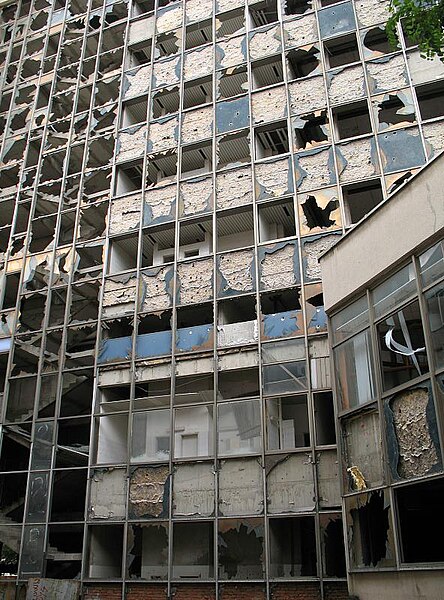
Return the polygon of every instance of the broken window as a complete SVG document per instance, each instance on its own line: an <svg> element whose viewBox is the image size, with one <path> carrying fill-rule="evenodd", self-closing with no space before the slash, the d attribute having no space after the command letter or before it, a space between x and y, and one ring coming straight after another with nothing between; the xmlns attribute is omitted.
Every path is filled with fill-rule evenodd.
<svg viewBox="0 0 444 600"><path fill-rule="evenodd" d="M188 376L176 377L175 383L174 405L188 404L193 404L213 401L213 374L203 375L205 374L197 374ZM169 384L169 380L165 380L164 385ZM158 381L159 385L162 385L162 381Z"/></svg>
<svg viewBox="0 0 444 600"><path fill-rule="evenodd" d="M189 50L208 43L212 42L212 23L211 18L207 20L198 22L193 24L186 27L185 40L185 50Z"/></svg>
<svg viewBox="0 0 444 600"><path fill-rule="evenodd" d="M182 148L182 157L181 174L182 178L204 174L210 172L212 168L212 142L200 142L199 144L191 145Z"/></svg>
<svg viewBox="0 0 444 600"><path fill-rule="evenodd" d="M261 413L259 400L245 400L240 402L235 401L225 404L218 405L218 453L221 455L226 455L247 454L260 452L261 446Z"/></svg>
<svg viewBox="0 0 444 600"><path fill-rule="evenodd" d="M333 514L323 513L320 518L322 553L322 571L324 576L329 577L338 577L342 578L346 576L345 550L343 532L343 522L340 514L332 513Z"/></svg>
<svg viewBox="0 0 444 600"><path fill-rule="evenodd" d="M156 58L161 57L171 56L180 52L182 31L177 29L177 31L168 33L164 33L158 34L156 38L155 53Z"/></svg>
<svg viewBox="0 0 444 600"><path fill-rule="evenodd" d="M215 500L215 475L212 463L192 463L188 464L177 464L174 469L173 484L173 516L197 516L204 517L213 515L215 510L214 504Z"/></svg>
<svg viewBox="0 0 444 600"><path fill-rule="evenodd" d="M389 567L395 564L391 518L391 509L387 491L379 490L347 498L346 503L349 548L351 565L356 568L375 567Z"/></svg>
<svg viewBox="0 0 444 600"><path fill-rule="evenodd" d="M127 576L132 579L153 580L157 581L167 579L168 575L168 523L156 523L154 524L135 524L130 526L128 533Z"/></svg>
<svg viewBox="0 0 444 600"><path fill-rule="evenodd" d="M267 365L263 367L263 380L264 394L269 395L276 395L286 393L299 392L305 390L307 386L306 365L305 360L300 361Z"/></svg>
<svg viewBox="0 0 444 600"><path fill-rule="evenodd" d="M420 255L419 258L421 277L423 286L428 285L442 278L443 270L444 258L444 244L442 240Z"/></svg>
<svg viewBox="0 0 444 600"><path fill-rule="evenodd" d="M341 67L359 61L359 53L357 43L356 36L355 33L344 36L335 38L324 42L324 46L327 64L328 64L329 68Z"/></svg>
<svg viewBox="0 0 444 600"><path fill-rule="evenodd" d="M300 396L291 396L279 398L267 399L266 403L267 421L267 444L268 450L285 450L310 446L310 438L308 413L307 396L302 395Z"/></svg>
<svg viewBox="0 0 444 600"><path fill-rule="evenodd" d="M50 525L48 529L48 546L45 576L49 578L60 579L79 579L81 570L83 542L83 525L64 524L62 525Z"/></svg>
<svg viewBox="0 0 444 600"><path fill-rule="evenodd" d="M211 456L214 452L213 445L213 408L210 404L196 407L190 407L175 409L174 428L174 458L190 458Z"/></svg>
<svg viewBox="0 0 444 600"><path fill-rule="evenodd" d="M176 179L177 171L177 153L173 151L167 151L157 155L151 156L148 162L146 185L150 187L167 184ZM200 154L197 158L201 158Z"/></svg>
<svg viewBox="0 0 444 600"><path fill-rule="evenodd" d="M142 240L143 247L142 250L142 266L144 267L152 265L157 266L174 262L175 253L174 250L175 228L170 226L164 226L153 229L145 230Z"/></svg>
<svg viewBox="0 0 444 600"><path fill-rule="evenodd" d="M227 213L226 210L217 217L217 230L218 234L217 241L217 250L220 252L253 245L254 241L253 222L253 214L251 209L240 211L239 210Z"/></svg>
<svg viewBox="0 0 444 600"><path fill-rule="evenodd" d="M255 137L256 159L260 159L273 156L284 154L289 152L289 145L287 125L285 121L279 122L264 126L255 128Z"/></svg>
<svg viewBox="0 0 444 600"><path fill-rule="evenodd" d="M329 138L329 132L328 119L325 111L317 111L319 112L306 115L294 120L295 146L295 150L309 149L320 144L328 142Z"/></svg>
<svg viewBox="0 0 444 600"><path fill-rule="evenodd" d="M407 89L406 91L392 94L386 94L377 105L378 115L378 120L380 125L380 129L396 126L406 125L406 124L415 122L415 112L412 98L410 93Z"/></svg>
<svg viewBox="0 0 444 600"><path fill-rule="evenodd" d="M83 521L84 517L87 477L87 473L85 469L74 469L72 470L60 470L54 472L54 476L52 494L51 512L50 521Z"/></svg>
<svg viewBox="0 0 444 600"><path fill-rule="evenodd" d="M150 13L154 11L154 0L136 0L132 6L131 18L139 17L139 16Z"/></svg>
<svg viewBox="0 0 444 600"><path fill-rule="evenodd" d="M59 420L57 439L57 444L56 467L74 467L87 465L89 453L90 418L78 418L76 419L67 419Z"/></svg>
<svg viewBox="0 0 444 600"><path fill-rule="evenodd" d="M141 190L143 178L142 179L143 163L140 161L136 162L117 166L117 172L115 192L116 195L122 195L134 191Z"/></svg>
<svg viewBox="0 0 444 600"><path fill-rule="evenodd" d="M110 253L108 274L113 274L137 268L136 267L137 261L137 237L131 236L125 236L127 237L113 238L110 245Z"/></svg>
<svg viewBox="0 0 444 600"><path fill-rule="evenodd" d="M178 260L196 258L210 255L212 252L211 240L212 242L212 220L200 220L198 221L183 221L180 223L179 238Z"/></svg>
<svg viewBox="0 0 444 600"><path fill-rule="evenodd" d="M243 33L245 26L244 8L238 8L233 10L219 14L216 18L216 38L219 39L230 36L237 33Z"/></svg>
<svg viewBox="0 0 444 600"><path fill-rule="evenodd" d="M139 97L139 98L125 102L122 107L122 116L121 127L129 127L136 124L141 123L145 123L147 118L148 97Z"/></svg>
<svg viewBox="0 0 444 600"><path fill-rule="evenodd" d="M319 48L312 46L307 49L302 48L297 50L290 50L286 55L288 78L290 80L294 80L303 78L311 74L315 74L320 66Z"/></svg>
<svg viewBox="0 0 444 600"><path fill-rule="evenodd" d="M3 427L2 444L0 458L0 470L3 472L27 470L30 456L31 434L31 424L23 424L13 427Z"/></svg>
<svg viewBox="0 0 444 600"><path fill-rule="evenodd" d="M243 131L235 134L226 135L217 139L217 168L219 169L231 166L237 166L241 163L248 163L251 161L250 146L250 139L248 131Z"/></svg>
<svg viewBox="0 0 444 600"><path fill-rule="evenodd" d="M173 566L172 575L174 579L179 580L201 579L204 580L214 578L214 551L213 547L214 541L214 528L212 522L200 522L180 523L176 522L173 526Z"/></svg>
<svg viewBox="0 0 444 600"><path fill-rule="evenodd" d="M211 76L205 77L184 83L183 98L183 109L186 109L210 103L212 100L212 78Z"/></svg>
<svg viewBox="0 0 444 600"><path fill-rule="evenodd" d="M262 204L258 205L259 234L260 242L265 242L295 236L296 232L294 209L294 204L292 199L286 199L270 203Z"/></svg>
<svg viewBox="0 0 444 600"><path fill-rule="evenodd" d="M156 410L147 412L138 412L133 415L132 429L131 463L137 463L164 460L168 460L170 449L170 417L169 410Z"/></svg>
<svg viewBox="0 0 444 600"><path fill-rule="evenodd" d="M269 525L270 547L270 576L274 578L308 577L317 575L317 561L315 527L314 516L270 519Z"/></svg>
<svg viewBox="0 0 444 600"><path fill-rule="evenodd" d="M153 93L152 100L152 118L156 119L162 117L172 114L178 111L180 102L179 87L173 87L171 88L163 88Z"/></svg>
<svg viewBox="0 0 444 600"><path fill-rule="evenodd" d="M127 452L128 418L128 414L116 414L99 417L96 421L97 429L96 464L118 463L122 463L126 462ZM134 443L134 435L133 437L133 445Z"/></svg>
<svg viewBox="0 0 444 600"><path fill-rule="evenodd" d="M218 535L219 557L219 578L225 580L238 579L242 580L255 579L263 579L264 575L264 526L263 519L255 518L247 519L220 519L218 523L219 527Z"/></svg>
<svg viewBox="0 0 444 600"><path fill-rule="evenodd" d="M283 73L282 60L280 55L252 62L251 65L252 78L253 82L252 86L254 90L259 89L283 82Z"/></svg>
<svg viewBox="0 0 444 600"><path fill-rule="evenodd" d="M442 100L444 92L444 86L443 82L437 82L415 88L420 110L421 116L423 120L440 117L444 115L444 110Z"/></svg>
<svg viewBox="0 0 444 600"><path fill-rule="evenodd" d="M308 11L312 9L312 0L285 0L283 4L284 15L301 15Z"/></svg>
<svg viewBox="0 0 444 600"><path fill-rule="evenodd" d="M249 6L249 13L252 25L253 28L258 27L276 22L278 20L277 5L276 0L269 0L266 2L258 2L254 4Z"/></svg>
<svg viewBox="0 0 444 600"><path fill-rule="evenodd" d="M333 110L333 118L337 137L339 140L371 133L372 130L368 106L366 101L364 101L341 107Z"/></svg>
<svg viewBox="0 0 444 600"><path fill-rule="evenodd" d="M358 222L375 207L382 202L384 198L380 180L369 181L342 187L344 202L344 208L346 217L346 221L349 226Z"/></svg>
<svg viewBox="0 0 444 600"><path fill-rule="evenodd" d="M316 445L333 445L336 443L335 420L333 400L332 392L315 393L314 396L315 426L316 428Z"/></svg>
<svg viewBox="0 0 444 600"><path fill-rule="evenodd" d="M379 418L376 412L370 411L346 420L343 425L344 437L344 451L346 464L347 466L345 475L348 483L348 488L352 491L358 491L375 486L382 485L383 481L382 458L382 453Z"/></svg>
<svg viewBox="0 0 444 600"><path fill-rule="evenodd" d="M363 40L364 52L366 51L372 56L379 56L384 54L391 53L393 50L388 40L387 35L383 27L374 27L374 28L367 30L364 35Z"/></svg>
<svg viewBox="0 0 444 600"><path fill-rule="evenodd" d="M429 324L431 336L432 347L434 355L435 365L437 367L444 367L444 285L442 284L429 290L425 295L427 304Z"/></svg>
<svg viewBox="0 0 444 600"><path fill-rule="evenodd" d="M106 579L110 578L112 579L121 577L121 571L124 531L123 525L98 525L89 527L89 536L90 540L89 547L89 555L88 560L89 564L88 575L91 578Z"/></svg>

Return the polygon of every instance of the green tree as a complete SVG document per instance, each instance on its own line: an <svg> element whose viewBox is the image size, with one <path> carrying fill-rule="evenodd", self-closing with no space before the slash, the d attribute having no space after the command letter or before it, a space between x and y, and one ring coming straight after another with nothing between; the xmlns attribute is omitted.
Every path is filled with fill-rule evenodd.
<svg viewBox="0 0 444 600"><path fill-rule="evenodd" d="M397 43L396 25L402 20L404 30L415 44L418 44L422 56L429 58L437 56L444 61L444 0L391 0L390 5L390 9L391 15L387 23L386 30L391 46L396 47Z"/></svg>

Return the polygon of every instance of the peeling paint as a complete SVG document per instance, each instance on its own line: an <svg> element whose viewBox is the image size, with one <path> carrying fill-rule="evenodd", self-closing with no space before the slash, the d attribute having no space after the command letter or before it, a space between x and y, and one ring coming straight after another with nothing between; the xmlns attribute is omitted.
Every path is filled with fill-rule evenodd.
<svg viewBox="0 0 444 600"><path fill-rule="evenodd" d="M310 280L321 279L321 267L318 260L320 255L337 243L337 241L341 238L341 234L328 234L326 235L318 236L311 238L306 238L303 244L303 262L306 279Z"/></svg>
<svg viewBox="0 0 444 600"><path fill-rule="evenodd" d="M284 39L286 48L303 46L313 42L316 42L318 38L317 29L316 15L312 13L291 21L284 21L283 28L284 26Z"/></svg>
<svg viewBox="0 0 444 600"><path fill-rule="evenodd" d="M330 100L332 104L339 104L356 100L365 97L365 81L363 67L359 65L347 68L341 68L328 73L327 77L328 85L328 92Z"/></svg>
<svg viewBox="0 0 444 600"><path fill-rule="evenodd" d="M149 127L147 149L148 147L148 152L157 153L171 148L177 146L178 142L178 119L176 115L172 117L167 117L151 123Z"/></svg>
<svg viewBox="0 0 444 600"><path fill-rule="evenodd" d="M174 516L190 516L194 515L205 516L210 516L214 514L215 492L215 479L212 465L205 463L196 463L194 464L184 464L176 465L173 477L173 512Z"/></svg>
<svg viewBox="0 0 444 600"><path fill-rule="evenodd" d="M184 113L183 117L181 134L183 143L195 142L207 138L211 138L213 130L213 110L212 106L203 108Z"/></svg>
<svg viewBox="0 0 444 600"><path fill-rule="evenodd" d="M165 310L172 305L172 290L173 266L144 270L141 275L144 286L144 292L141 304L141 311L153 312Z"/></svg>
<svg viewBox="0 0 444 600"><path fill-rule="evenodd" d="M211 211L213 204L213 187L211 178L206 177L187 181L180 184L180 212L181 216L186 216L195 215Z"/></svg>
<svg viewBox="0 0 444 600"><path fill-rule="evenodd" d="M126 492L126 474L124 469L96 469L91 480L90 504L89 517L95 519L120 519L125 518Z"/></svg>
<svg viewBox="0 0 444 600"><path fill-rule="evenodd" d="M141 124L119 133L117 141L117 161L129 161L140 157L144 155L146 143L147 127L146 125Z"/></svg>
<svg viewBox="0 0 444 600"><path fill-rule="evenodd" d="M397 478L420 477L441 470L441 464L437 425L432 395L428 384L423 387L417 387L399 393L385 403L385 412L387 421L388 449L393 476Z"/></svg>
<svg viewBox="0 0 444 600"><path fill-rule="evenodd" d="M249 39L250 59L255 60L271 54L277 53L281 51L281 42L280 38L279 27L275 25L272 25L260 30L250 33Z"/></svg>
<svg viewBox="0 0 444 600"><path fill-rule="evenodd" d="M396 55L392 57L384 57L367 62L367 69L369 77L369 81L372 93L384 92L389 90L405 88L409 85L407 78L404 59L402 55Z"/></svg>
<svg viewBox="0 0 444 600"><path fill-rule="evenodd" d="M310 78L292 82L288 84L288 87L290 99L290 107L292 114L305 114L320 109L324 109L327 104L327 100L325 94L324 80L322 76L316 76Z"/></svg>
<svg viewBox="0 0 444 600"><path fill-rule="evenodd" d="M303 317L302 310L292 310L273 314L263 315L261 324L262 328L262 339L272 339L299 335L303 335L304 331Z"/></svg>
<svg viewBox="0 0 444 600"><path fill-rule="evenodd" d="M137 279L134 274L130 274L106 279L104 284L103 297L103 309L104 317L117 317L122 314L134 311L137 288Z"/></svg>
<svg viewBox="0 0 444 600"><path fill-rule="evenodd" d="M186 19L188 23L192 22L199 21L209 18L212 14L213 10L213 4L212 0L186 0L185 5Z"/></svg>
<svg viewBox="0 0 444 600"><path fill-rule="evenodd" d="M389 10L389 0L356 0L355 4L358 20L362 27L368 27L379 24L385 24L390 15Z"/></svg>
<svg viewBox="0 0 444 600"><path fill-rule="evenodd" d="M258 199L263 199L269 197L278 197L293 192L293 182L292 171L290 165L290 159L285 158L257 164L255 169L256 181L256 193Z"/></svg>
<svg viewBox="0 0 444 600"><path fill-rule="evenodd" d="M173 57L175 58L155 62L152 69L153 73L153 87L171 86L175 83L179 82L180 74L180 57ZM151 72L151 67L149 66L145 68L147 74ZM149 83L149 79L147 76L147 86Z"/></svg>
<svg viewBox="0 0 444 600"><path fill-rule="evenodd" d="M129 515L131 518L152 517L159 517L168 513L169 483L169 470L168 466L160 466L158 467L139 467L135 469L130 476L129 491Z"/></svg>
<svg viewBox="0 0 444 600"><path fill-rule="evenodd" d="M423 130L426 141L430 146L429 157L434 156L444 149L444 121L436 122L428 123L423 125Z"/></svg>
<svg viewBox="0 0 444 600"><path fill-rule="evenodd" d="M292 455L282 455L278 457L269 458L267 468L268 512L272 514L313 510L315 506L315 496L314 485L313 466L309 455L305 453L300 453Z"/></svg>
<svg viewBox="0 0 444 600"><path fill-rule="evenodd" d="M223 209L246 205L253 203L252 176L250 166L232 171L221 172L216 175L216 203L218 209Z"/></svg>
<svg viewBox="0 0 444 600"><path fill-rule="evenodd" d="M168 185L170 186L158 187L146 191L145 196L143 222L144 226L167 221L174 219L177 187L176 185Z"/></svg>
<svg viewBox="0 0 444 600"><path fill-rule="evenodd" d="M258 338L258 327L257 320L252 321L238 322L231 324L219 325L217 328L217 343L218 347L242 346L246 344L257 342Z"/></svg>
<svg viewBox="0 0 444 600"><path fill-rule="evenodd" d="M252 250L239 250L218 256L218 270L220 278L219 285L219 296L227 296L254 290L254 256Z"/></svg>
<svg viewBox="0 0 444 600"><path fill-rule="evenodd" d="M184 56L184 79L193 79L205 76L212 72L214 58L213 55L213 46L211 45L200 49L189 52Z"/></svg>
<svg viewBox="0 0 444 600"><path fill-rule="evenodd" d="M180 263L177 268L178 284L178 302L181 304L195 304L213 299L213 259L206 259L197 261L187 262Z"/></svg>
<svg viewBox="0 0 444 600"><path fill-rule="evenodd" d="M123 84L124 88L124 99L126 99L144 94L148 92L150 86L151 66L147 65L148 66L143 66L132 72L125 75Z"/></svg>
<svg viewBox="0 0 444 600"><path fill-rule="evenodd" d="M217 68L229 68L246 62L246 36L239 36L222 41L216 45L216 52Z"/></svg>
<svg viewBox="0 0 444 600"><path fill-rule="evenodd" d="M158 34L162 33L179 28L182 24L182 20L183 14L182 4L172 6L167 6L158 10L156 20L156 28Z"/></svg>
<svg viewBox="0 0 444 600"><path fill-rule="evenodd" d="M212 350L213 348L213 335L214 329L213 325L200 325L188 328L181 328L177 329L176 344L176 348L178 352L186 352Z"/></svg>
<svg viewBox="0 0 444 600"><path fill-rule="evenodd" d="M216 0L216 9L218 13L227 11L239 7L243 7L246 1L242 0Z"/></svg>
<svg viewBox="0 0 444 600"><path fill-rule="evenodd" d="M262 481L262 468L258 458L233 458L233 459L221 461L219 472L219 508L220 514L224 516L241 515L262 514L264 509L263 490L261 483Z"/></svg>
<svg viewBox="0 0 444 600"><path fill-rule="evenodd" d="M280 289L290 287L300 282L299 263L297 248L295 243L290 242L286 243L279 243L272 246L262 247L258 250L259 253L258 258L260 266L260 277L261 289L265 290L276 289Z"/></svg>
<svg viewBox="0 0 444 600"><path fill-rule="evenodd" d="M252 108L253 120L255 124L262 123L274 120L282 119L287 116L287 110L286 91L284 86L279 87L275 87L272 89L259 92L252 95Z"/></svg>
<svg viewBox="0 0 444 600"><path fill-rule="evenodd" d="M366 178L371 177L379 173L379 169L374 138L357 140L337 147L338 166L341 182L350 182L359 181Z"/></svg>
<svg viewBox="0 0 444 600"><path fill-rule="evenodd" d="M327 149L316 149L298 154L295 158L295 163L298 191L302 192L313 189L316 189L336 183L334 166L333 151L331 147Z"/></svg>

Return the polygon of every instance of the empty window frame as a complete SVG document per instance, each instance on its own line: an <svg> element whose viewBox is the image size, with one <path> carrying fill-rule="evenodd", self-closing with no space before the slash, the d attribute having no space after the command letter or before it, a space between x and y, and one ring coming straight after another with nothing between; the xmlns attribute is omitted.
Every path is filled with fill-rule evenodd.
<svg viewBox="0 0 444 600"><path fill-rule="evenodd" d="M295 149L298 150L307 149L320 144L327 142L329 138L328 119L325 111L318 111L320 112L305 115L296 121L294 130L295 136Z"/></svg>
<svg viewBox="0 0 444 600"><path fill-rule="evenodd" d="M353 33L346 36L332 39L324 42L325 58L329 68L341 67L359 61L359 54L356 35Z"/></svg>
<svg viewBox="0 0 444 600"><path fill-rule="evenodd" d="M363 42L364 50L367 50L373 53L384 54L391 53L393 50L388 40L387 35L383 27L375 27L368 30L363 37L362 42Z"/></svg>
<svg viewBox="0 0 444 600"><path fill-rule="evenodd" d="M181 46L181 30L175 32L165 33L159 34L156 38L156 43L155 52L156 58L170 56L177 54L180 50Z"/></svg>
<svg viewBox="0 0 444 600"><path fill-rule="evenodd" d="M196 79L191 82L187 82L184 84L183 97L183 109L186 109L210 103L212 100L212 77L204 77L206 78Z"/></svg>
<svg viewBox="0 0 444 600"><path fill-rule="evenodd" d="M253 245L254 243L254 234L253 213L251 208L246 210L223 213L217 217L217 251L220 252Z"/></svg>
<svg viewBox="0 0 444 600"><path fill-rule="evenodd" d="M294 209L294 204L292 199L285 199L274 202L267 202L258 206L259 236L260 242L265 242L295 236L296 232Z"/></svg>
<svg viewBox="0 0 444 600"><path fill-rule="evenodd" d="M243 7L219 14L216 18L216 38L219 39L232 35L236 33L240 33L244 30L245 24L244 9Z"/></svg>
<svg viewBox="0 0 444 600"><path fill-rule="evenodd" d="M316 72L320 65L320 59L318 47L313 46L307 50L305 49L291 50L286 54L287 70L289 80L294 80L306 77L307 76Z"/></svg>
<svg viewBox="0 0 444 600"><path fill-rule="evenodd" d="M209 20L199 22L188 26L186 29L185 44L185 50L187 50L212 42L212 23L211 19L207 19Z"/></svg>
<svg viewBox="0 0 444 600"><path fill-rule="evenodd" d="M333 120L337 139L345 139L367 134L372 131L367 101L363 101L353 104L338 108L333 110Z"/></svg>
<svg viewBox="0 0 444 600"><path fill-rule="evenodd" d="M444 84L442 81L417 87L416 89L416 93L420 109L422 119L425 120L444 116L444 104L443 100L444 94Z"/></svg>
<svg viewBox="0 0 444 600"><path fill-rule="evenodd" d="M200 143L182 148L182 160L181 171L182 177L186 177L199 175L210 172L212 167L212 143Z"/></svg>
<svg viewBox="0 0 444 600"><path fill-rule="evenodd" d="M217 157L218 161L217 166L218 169L233 165L240 163L249 163L251 160L249 130L223 136L217 139Z"/></svg>
<svg viewBox="0 0 444 600"><path fill-rule="evenodd" d="M258 27L276 22L278 20L277 5L277 0L267 0L267 1L256 3L249 6L249 13L251 21L251 28Z"/></svg>
<svg viewBox="0 0 444 600"><path fill-rule="evenodd" d="M260 89L272 85L283 82L283 73L282 60L280 55L256 61L251 63L252 79L252 85L254 90Z"/></svg>
<svg viewBox="0 0 444 600"><path fill-rule="evenodd" d="M284 3L283 10L285 15L295 15L299 14L299 15L303 14L312 8L312 0L285 0Z"/></svg>
<svg viewBox="0 0 444 600"><path fill-rule="evenodd" d="M143 179L142 175L143 171L143 162L139 161L133 163L123 164L117 167L117 173L115 187L115 195L122 195L134 191L141 190Z"/></svg>
<svg viewBox="0 0 444 600"><path fill-rule="evenodd" d="M136 124L146 122L147 117L148 97L142 97L134 100L129 101L123 103L122 117L121 126L122 128L129 127Z"/></svg>
<svg viewBox="0 0 444 600"><path fill-rule="evenodd" d="M307 399L306 395L267 399L266 403L267 419L267 444L268 450L286 450L310 446L310 434Z"/></svg>
<svg viewBox="0 0 444 600"><path fill-rule="evenodd" d="M347 226L354 224L359 221L383 200L383 194L381 184L379 180L374 180L342 187L344 202L344 207Z"/></svg>
<svg viewBox="0 0 444 600"><path fill-rule="evenodd" d="M289 578L317 576L317 560L315 526L314 516L303 517L270 519L269 525L270 547L270 576L274 578Z"/></svg>
<svg viewBox="0 0 444 600"><path fill-rule="evenodd" d="M400 92L386 95L382 101L377 104L379 127L381 129L398 125L403 125L415 122L415 111L413 105L413 101L409 92L404 93Z"/></svg>
<svg viewBox="0 0 444 600"><path fill-rule="evenodd" d="M281 121L261 127L255 129L256 160L272 156L284 154L289 152L289 145L287 124L286 121Z"/></svg>

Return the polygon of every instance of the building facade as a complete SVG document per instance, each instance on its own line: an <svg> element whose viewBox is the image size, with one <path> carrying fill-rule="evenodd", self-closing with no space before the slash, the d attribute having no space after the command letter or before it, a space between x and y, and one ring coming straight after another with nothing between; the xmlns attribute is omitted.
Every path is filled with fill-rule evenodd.
<svg viewBox="0 0 444 600"><path fill-rule="evenodd" d="M444 196L442 188L442 172L444 156L440 156L341 240L336 247L322 257L325 307L330 317L332 356L334 366L344 503L348 556L348 569L351 591L362 600L389 597L395 600L409 598L441 599L444 580L444 554L441 541L444 533L444 520L440 510L444 489L442 457L444 377ZM346 268L353 256L355 272L343 284ZM390 235L390 248L383 242Z"/></svg>
<svg viewBox="0 0 444 600"><path fill-rule="evenodd" d="M349 228L444 147L443 65L438 61L424 63L400 31L399 48L390 49L384 33L388 3L373 0L256 2L237 0L139 1L36 0L2 4L1 13L0 186L2 446L0 454L1 568L5 577L17 575L17 583L40 577L81 581L85 598L304 598L341 599L347 596L340 485L326 320L318 258Z"/></svg>

